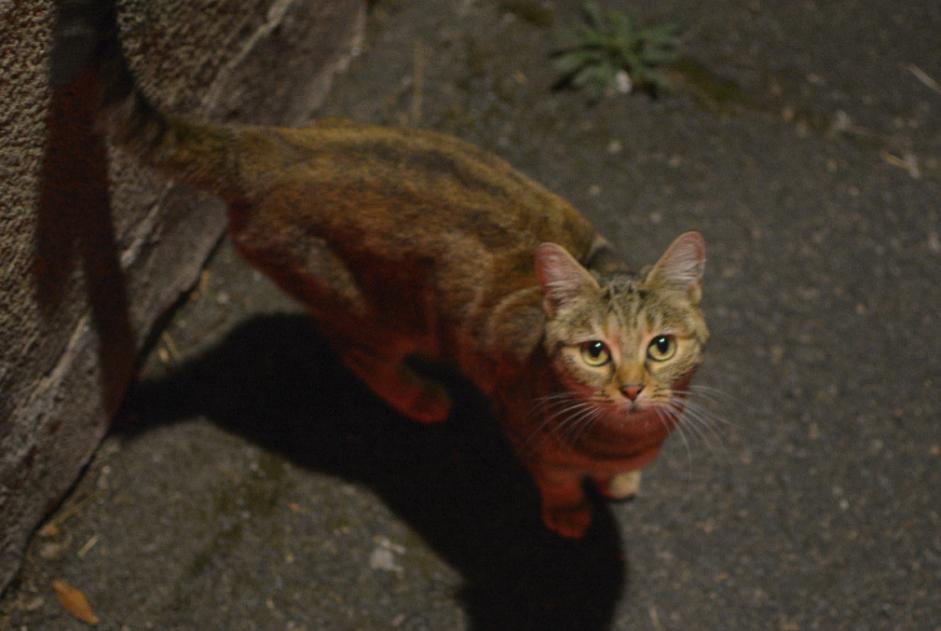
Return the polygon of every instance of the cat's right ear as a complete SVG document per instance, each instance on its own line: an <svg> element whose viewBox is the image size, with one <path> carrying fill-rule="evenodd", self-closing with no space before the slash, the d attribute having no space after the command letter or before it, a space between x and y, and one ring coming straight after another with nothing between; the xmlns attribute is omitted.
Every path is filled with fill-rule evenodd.
<svg viewBox="0 0 941 631"><path fill-rule="evenodd" d="M601 289L594 278L565 248L553 243L542 243L535 249L535 266L537 278L543 294L543 307L547 317L552 318L561 305L589 291Z"/></svg>
<svg viewBox="0 0 941 631"><path fill-rule="evenodd" d="M702 279L705 265L705 245L702 237L697 231L690 231L681 235L674 240L648 274L647 278L661 286L686 291L694 305L699 303L701 296Z"/></svg>

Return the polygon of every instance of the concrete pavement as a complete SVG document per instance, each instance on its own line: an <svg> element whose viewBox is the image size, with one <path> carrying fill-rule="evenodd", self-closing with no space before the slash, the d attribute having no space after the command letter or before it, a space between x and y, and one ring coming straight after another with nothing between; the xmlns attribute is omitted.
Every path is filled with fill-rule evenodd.
<svg viewBox="0 0 941 631"><path fill-rule="evenodd" d="M635 502L599 507L597 524L583 543L559 541L539 529L535 493L473 393L462 390L452 420L425 428L394 415L341 367L297 309L222 244L202 283L156 341L137 396L69 500L50 518L55 527L35 538L23 574L1 602L0 617L12 629L80 629L60 608L48 584L61 577L86 593L104 629L469 629L490 630L941 629L941 347L937 314L941 299L941 116L941 6L931 2L608 2L649 20L676 19L686 26L684 88L657 100L619 96L591 104L580 93L551 91L556 75L548 59L557 29L573 22L575 2L374 2L367 46L319 114L440 128L489 148L575 203L635 262L648 262L682 230L701 229L707 241L706 309L714 338L697 382L722 392L703 401L717 418L708 427L690 422L646 473L642 495Z"/></svg>

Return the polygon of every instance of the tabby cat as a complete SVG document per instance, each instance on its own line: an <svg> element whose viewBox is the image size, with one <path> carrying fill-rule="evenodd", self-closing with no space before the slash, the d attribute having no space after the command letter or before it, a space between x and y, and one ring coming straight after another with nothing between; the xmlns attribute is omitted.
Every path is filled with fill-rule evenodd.
<svg viewBox="0 0 941 631"><path fill-rule="evenodd" d="M440 133L322 120L302 129L202 123L158 111L138 89L121 52L113 0L63 0L51 78L60 86L89 64L102 84L102 111L113 141L170 177L216 194L228 203L232 240L245 258L306 307L349 368L394 409L418 422L431 423L446 420L452 402L445 387L413 368L409 358L452 364L490 399L508 437L539 488L543 523L565 537L581 537L590 525L591 513L583 485L589 478L603 495L617 499L637 493L641 468L653 459L678 421L686 388L702 357L708 334L700 306L705 243L696 231L680 235L652 267L631 272L594 227L570 205L490 153Z"/></svg>

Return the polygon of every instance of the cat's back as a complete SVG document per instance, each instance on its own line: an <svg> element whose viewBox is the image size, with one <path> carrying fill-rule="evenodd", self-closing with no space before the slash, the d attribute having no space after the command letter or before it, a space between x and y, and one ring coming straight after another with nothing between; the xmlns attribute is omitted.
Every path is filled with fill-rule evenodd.
<svg viewBox="0 0 941 631"><path fill-rule="evenodd" d="M263 141L270 155L249 165L259 196L248 205L233 210L231 223L235 242L244 255L315 312L317 319L345 327L354 311L358 322L382 323L383 339L407 340L426 357L454 356L464 368L478 375L477 358L490 347L492 323L505 320L510 310L524 309L534 317L515 320L537 327L518 335L528 350L539 337L539 293L534 268L534 250L543 241L561 244L577 258L586 258L597 234L592 225L567 202L514 169L502 159L451 136L425 131L355 125L330 121L306 128L268 130L273 136ZM323 309L322 288L337 299L327 302L344 306Z"/></svg>
<svg viewBox="0 0 941 631"><path fill-rule="evenodd" d="M275 137L268 159L256 161L249 174L263 191L252 209L252 221L294 236L300 231L310 231L345 248L364 249L394 259L419 252L424 258L475 259L484 252L504 256L520 249L530 255L534 247L545 240L560 243L577 255L588 248L595 231L588 221L570 205L493 154L454 137L430 131L355 124L346 121L324 120L305 128L269 130Z"/></svg>

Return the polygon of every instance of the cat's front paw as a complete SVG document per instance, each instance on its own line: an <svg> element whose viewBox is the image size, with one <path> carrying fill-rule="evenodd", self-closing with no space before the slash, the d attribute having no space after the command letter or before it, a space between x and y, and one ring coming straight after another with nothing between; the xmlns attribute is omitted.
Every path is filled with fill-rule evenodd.
<svg viewBox="0 0 941 631"><path fill-rule="evenodd" d="M567 538L579 539L584 536L591 524L592 517L590 504L586 501L575 506L551 507L543 507L541 513L542 520L547 529Z"/></svg>
<svg viewBox="0 0 941 631"><path fill-rule="evenodd" d="M429 381L422 385L416 396L408 404L405 412L410 418L423 423L432 423L441 422L447 419L450 413L452 403L451 398L444 387L436 383Z"/></svg>
<svg viewBox="0 0 941 631"><path fill-rule="evenodd" d="M607 498L611 500L626 500L634 497L639 493L641 485L641 471L639 470L625 472L612 476L606 480L597 483L598 490Z"/></svg>

